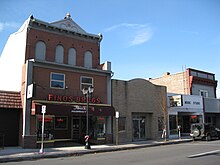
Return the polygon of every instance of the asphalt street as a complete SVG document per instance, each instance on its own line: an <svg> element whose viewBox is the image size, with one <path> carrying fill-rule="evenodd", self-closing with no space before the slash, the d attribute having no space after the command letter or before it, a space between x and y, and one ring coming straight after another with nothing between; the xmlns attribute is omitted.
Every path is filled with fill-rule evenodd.
<svg viewBox="0 0 220 165"><path fill-rule="evenodd" d="M109 152L105 153L91 154L80 156L67 157L59 158L43 159L31 161L16 162L4 163L7 165L40 165L38 164L47 165L58 165L62 164L69 165L77 164L86 165L134 165L182 165L190 164L195 165L215 165L219 164L220 160L220 140L208 142L204 141L199 141L186 143L152 147L137 149Z"/></svg>

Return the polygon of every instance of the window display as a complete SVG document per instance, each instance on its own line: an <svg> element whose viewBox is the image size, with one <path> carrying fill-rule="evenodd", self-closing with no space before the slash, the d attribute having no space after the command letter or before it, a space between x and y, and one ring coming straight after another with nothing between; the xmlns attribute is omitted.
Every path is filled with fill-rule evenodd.
<svg viewBox="0 0 220 165"><path fill-rule="evenodd" d="M68 127L68 117L61 117L57 116L59 117L55 117L55 124L54 129L57 130L66 130Z"/></svg>
<svg viewBox="0 0 220 165"><path fill-rule="evenodd" d="M93 123L92 127L94 128L90 128L93 130L93 139L97 140L101 140L105 139L106 135L106 117L100 116L96 117L93 117Z"/></svg>
<svg viewBox="0 0 220 165"><path fill-rule="evenodd" d="M54 116L46 115L45 114L44 123L44 140L52 140L54 137ZM37 140L41 140L42 134L42 115L38 115L37 118Z"/></svg>

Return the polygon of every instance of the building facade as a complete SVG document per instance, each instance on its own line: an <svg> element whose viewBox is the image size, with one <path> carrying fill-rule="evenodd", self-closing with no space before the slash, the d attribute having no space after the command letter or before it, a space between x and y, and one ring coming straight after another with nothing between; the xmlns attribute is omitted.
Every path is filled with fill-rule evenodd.
<svg viewBox="0 0 220 165"><path fill-rule="evenodd" d="M182 95L168 94L168 122L169 134L170 138L179 136L179 130L182 136L183 135L189 135L190 131L191 124L196 123L203 123L204 121L204 105L202 96L190 95Z"/></svg>
<svg viewBox="0 0 220 165"><path fill-rule="evenodd" d="M22 106L20 92L4 91L0 91L0 148L6 146L17 146L19 143L19 130L21 129L22 113Z"/></svg>
<svg viewBox="0 0 220 165"><path fill-rule="evenodd" d="M215 74L194 69L189 68L185 70L185 71L171 75L168 71L161 77L148 80L155 84L159 85L163 85L167 87L167 92L170 93L169 99L177 101L176 99L182 100L181 106L174 105L169 108L169 114L177 113L178 118L176 123L175 121L175 116L169 116L169 124L170 122L174 123L170 129L171 133L179 124L182 128L181 129L182 133L186 134L189 133L190 124L194 122L203 122L212 123L213 125L220 126L219 123L220 119L219 116L220 108L218 105L218 99L216 99L216 94L217 82L215 79ZM211 107L210 102L215 103ZM198 107L195 113L195 106ZM189 99L186 103L184 99ZM182 115L181 116L181 112L185 112ZM188 95L195 95L193 96L186 96ZM178 95L173 97L172 95ZM199 104L193 104L194 102Z"/></svg>
<svg viewBox="0 0 220 165"><path fill-rule="evenodd" d="M169 74L171 73L167 72L161 77L150 79L148 80L151 82L158 85L162 85L167 87L167 92L170 93L174 93L190 95L197 95L201 96L206 97L216 98L216 94L217 82L215 79L215 74L198 70L189 68L184 71L179 73L173 74Z"/></svg>
<svg viewBox="0 0 220 165"><path fill-rule="evenodd" d="M11 36L6 45L2 55L8 54L12 55L17 54L18 61L17 69L20 68L17 74L20 74L20 81L16 81L20 86L23 112L22 119L21 145L25 148L33 148L39 145L42 134L42 106L46 105L44 141L52 146L58 141L70 141L84 142L84 137L86 134L86 118L87 100L82 91L86 90L90 87L94 87L94 92L90 95L88 100L89 104L89 134L91 138L91 143L112 143L112 120L115 113L114 109L111 105L111 80L112 74L110 62L100 63L100 45L102 38L101 34L97 35L88 33L73 21L68 12L64 19L50 23L42 21L31 16L23 25L20 30ZM20 45L18 49L12 47L17 44Z"/></svg>
<svg viewBox="0 0 220 165"><path fill-rule="evenodd" d="M161 135L164 128L166 128L167 109L166 98L166 87L158 86L153 84L146 80L142 79L135 79L128 81L117 80L113 79L112 82L112 102L115 109L119 114L118 123L118 127L116 121L114 121L114 140L117 141L118 139L118 143L128 142L141 140L156 139L161 139Z"/></svg>
<svg viewBox="0 0 220 165"><path fill-rule="evenodd" d="M207 123L211 123L211 124L216 126L216 127L220 128L220 99L210 98L204 98L204 106L205 118L205 122Z"/></svg>

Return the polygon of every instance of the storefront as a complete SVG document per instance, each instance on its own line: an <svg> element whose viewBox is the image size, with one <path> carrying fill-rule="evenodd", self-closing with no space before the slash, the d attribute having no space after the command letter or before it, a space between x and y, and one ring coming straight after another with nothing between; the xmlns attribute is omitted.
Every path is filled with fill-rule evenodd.
<svg viewBox="0 0 220 165"><path fill-rule="evenodd" d="M36 116L36 125L37 139L37 143L40 143L42 135L41 133L42 123L42 112L41 114L42 105L46 105L46 111L44 119L44 140L49 142L64 141L74 141L80 143L84 143L84 137L86 134L86 109L87 107L85 103L70 103L54 101L53 102L41 100L36 100L32 102L32 115ZM110 105L98 104L94 104L90 103L89 106L89 112L88 110L89 118L89 135L91 139L90 142L96 144L107 143L112 142L112 116L114 116L115 112L114 108Z"/></svg>
<svg viewBox="0 0 220 165"><path fill-rule="evenodd" d="M179 130L181 133L181 135L189 135L190 131L191 124L196 123L202 123L204 120L203 104L203 100L201 96L187 95L171 95L173 96L168 96L169 105L168 109L168 113L169 119L168 117L169 125L169 136L172 137L178 136Z"/></svg>
<svg viewBox="0 0 220 165"><path fill-rule="evenodd" d="M129 81L117 80L112 80L112 104L116 110L119 114L118 118L114 120L113 126L114 132L113 130L114 139L115 143L126 143L134 141L143 141L152 139L157 140L161 139L162 132L165 127L165 116L167 116L166 95L166 88L161 86L157 86L144 79L134 79Z"/></svg>
<svg viewBox="0 0 220 165"><path fill-rule="evenodd" d="M213 125L218 128L220 128L220 99L212 98L204 98L204 104L205 118L205 122Z"/></svg>

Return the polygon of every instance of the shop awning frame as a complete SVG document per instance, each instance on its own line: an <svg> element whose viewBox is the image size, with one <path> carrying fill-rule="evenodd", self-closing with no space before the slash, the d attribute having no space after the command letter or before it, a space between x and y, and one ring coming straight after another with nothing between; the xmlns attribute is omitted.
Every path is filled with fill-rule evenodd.
<svg viewBox="0 0 220 165"><path fill-rule="evenodd" d="M32 109L38 109L37 112L39 114L40 109L35 107L37 106L38 107L42 105L45 105L49 107L49 108L53 108L58 109L57 106L62 106L66 108L64 109L68 109L69 113L73 113L72 114L76 113L80 113L80 112L79 111L75 112L72 110L75 109L75 106L83 107L86 113L86 109L87 103L68 102L66 102L51 101L43 100L33 100L32 103ZM115 110L113 106L109 104L97 104L89 103L89 113L90 115L99 116L115 116ZM81 113L85 113L82 111Z"/></svg>

